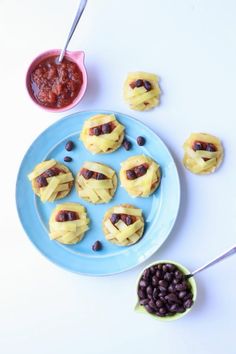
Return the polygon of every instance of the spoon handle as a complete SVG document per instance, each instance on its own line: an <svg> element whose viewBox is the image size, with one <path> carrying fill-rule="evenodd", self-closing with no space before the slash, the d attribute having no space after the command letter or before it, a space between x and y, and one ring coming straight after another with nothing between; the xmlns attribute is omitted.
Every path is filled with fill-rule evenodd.
<svg viewBox="0 0 236 354"><path fill-rule="evenodd" d="M61 52L58 61L59 63L63 60L65 53L66 50L74 32L79 21L86 6L87 2L87 0L81 0L80 3L79 7L77 11L76 15L71 28L66 42L64 47Z"/></svg>
<svg viewBox="0 0 236 354"><path fill-rule="evenodd" d="M233 247L208 263L199 268L190 274L189 277L194 275L215 264L234 254L235 252L236 254L236 246L233 246Z"/></svg>

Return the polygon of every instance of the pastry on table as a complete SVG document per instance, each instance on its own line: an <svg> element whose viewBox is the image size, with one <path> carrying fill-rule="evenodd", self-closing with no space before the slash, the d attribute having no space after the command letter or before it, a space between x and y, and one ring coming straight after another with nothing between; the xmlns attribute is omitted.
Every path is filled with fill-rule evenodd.
<svg viewBox="0 0 236 354"><path fill-rule="evenodd" d="M142 237L144 229L144 220L142 216L142 210L132 205L128 204L120 204L122 205L115 206L111 208L105 213L103 221L103 229L106 239L110 242L120 246L127 246L135 243Z"/></svg>
<svg viewBox="0 0 236 354"><path fill-rule="evenodd" d="M120 147L123 141L124 137L124 126L117 121L114 114L100 114L92 117L85 121L80 136L80 138L84 145L91 153L95 154L106 153L110 153L114 151Z"/></svg>
<svg viewBox="0 0 236 354"><path fill-rule="evenodd" d="M53 159L42 162L36 165L32 172L27 176L31 182L34 193L39 196L42 202L53 201L60 199L68 195L72 188L73 184L74 178L70 170L64 165L60 163Z"/></svg>
<svg viewBox="0 0 236 354"><path fill-rule="evenodd" d="M130 196L135 197L148 197L157 189L160 184L161 178L160 166L151 158L147 156L143 155L138 155L136 156L132 156L123 162L121 164L120 176L121 184L126 190Z"/></svg>
<svg viewBox="0 0 236 354"><path fill-rule="evenodd" d="M157 75L149 73L143 72L135 72L133 73L129 73L127 78L124 84L124 99L129 105L131 109L140 111L149 110L153 108L158 105L159 105L160 101L160 97L161 91L158 82L159 79Z"/></svg>
<svg viewBox="0 0 236 354"><path fill-rule="evenodd" d="M112 198L116 190L117 186L117 178L114 170L107 165L95 162L85 162L78 173L76 180L76 187L79 197L89 202L96 204L104 203L108 203Z"/></svg>
<svg viewBox="0 0 236 354"><path fill-rule="evenodd" d="M86 232L89 228L89 219L87 215L85 207L77 203L65 203L61 204L58 204L52 213L49 222L49 233L50 239L55 240L61 243L66 244L73 244L77 243L82 240Z"/></svg>
<svg viewBox="0 0 236 354"><path fill-rule="evenodd" d="M184 155L183 162L185 167L193 173L198 174L208 174L214 172L218 168L222 161L223 157L223 147L220 140L216 137L212 135L204 133L192 133L189 137L184 144Z"/></svg>

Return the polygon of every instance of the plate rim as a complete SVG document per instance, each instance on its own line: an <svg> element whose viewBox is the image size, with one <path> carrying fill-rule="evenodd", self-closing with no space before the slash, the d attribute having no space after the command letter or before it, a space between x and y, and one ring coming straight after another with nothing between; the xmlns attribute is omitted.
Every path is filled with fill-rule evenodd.
<svg viewBox="0 0 236 354"><path fill-rule="evenodd" d="M92 109L89 110L85 110L74 112L65 116L61 117L51 124L38 135L36 137L25 152L23 157L20 163L18 171L16 178L15 189L15 198L16 206L18 217L20 221L21 226L31 243L40 254L50 262L60 268L78 275L81 275L95 277L100 277L111 276L123 273L128 271L142 264L155 254L166 241L174 227L175 224L178 218L180 208L181 196L181 187L180 178L178 170L177 165L168 147L155 131L147 125L138 119L125 113L114 111L116 110ZM18 198L18 187L20 178L19 178L25 161L29 153L36 142L49 130L50 130L60 122L68 119L79 114L87 114L92 113L97 114L102 113L107 114L111 114L125 116L134 121L141 126L145 127L153 135L158 138L161 143L167 151L170 159L175 167L176 177L177 186L178 186L176 198L176 208L175 213L173 216L173 220L169 227L167 231L164 239L160 244L158 243L153 247L151 247L145 256L141 260L137 260L133 265L125 267L122 270L114 271L107 273L91 273L83 272L79 271L60 263L56 262L54 259L47 255L47 252L41 249L33 240L30 236L29 236L21 216L22 215L19 207Z"/></svg>

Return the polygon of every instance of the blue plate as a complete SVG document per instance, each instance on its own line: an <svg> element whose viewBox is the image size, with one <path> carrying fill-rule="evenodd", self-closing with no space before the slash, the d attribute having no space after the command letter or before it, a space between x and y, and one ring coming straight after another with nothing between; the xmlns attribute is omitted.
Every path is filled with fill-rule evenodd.
<svg viewBox="0 0 236 354"><path fill-rule="evenodd" d="M51 261L71 271L83 274L97 276L115 274L133 268L148 258L159 248L169 235L177 216L180 199L180 185L177 170L173 158L165 145L158 136L142 123L124 114L115 113L116 117L126 128L126 136L133 144L132 150L127 151L122 147L112 154L93 155L89 153L78 139L84 121L95 114L102 113L114 113L105 111L87 111L77 113L66 117L58 121L43 132L33 143L27 152L23 160L18 174L16 188L16 202L19 216L22 224L28 236L36 247ZM53 158L63 163L64 155L70 155L74 160L67 164L75 176L85 160L101 162L107 164L119 173L120 163L132 155L145 154L150 156L160 164L162 172L162 180L159 188L150 198L131 198L119 183L115 196L110 203L97 205L90 204L79 198L75 189L65 198L56 202L43 204L33 193L27 174L32 171L35 165L44 160ZM104 238L101 225L103 216L107 209L121 203L130 203L142 209L146 223L144 235L137 244L126 247L122 247L111 244ZM90 229L81 242L75 245L63 245L55 241L50 240L47 232L49 216L58 202L79 202L86 207L91 220ZM96 240L102 240L103 250L96 252L92 251L91 247ZM76 147L72 152L67 152L64 147L68 140L75 142ZM146 143L143 147L137 146L136 137L140 135L146 137Z"/></svg>

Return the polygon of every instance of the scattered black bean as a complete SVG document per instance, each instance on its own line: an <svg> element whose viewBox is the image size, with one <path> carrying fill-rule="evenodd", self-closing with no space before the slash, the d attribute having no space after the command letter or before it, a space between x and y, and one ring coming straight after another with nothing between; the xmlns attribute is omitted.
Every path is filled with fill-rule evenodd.
<svg viewBox="0 0 236 354"><path fill-rule="evenodd" d="M68 152L69 151L73 150L74 146L74 143L72 141L68 141L65 146L65 148Z"/></svg>
<svg viewBox="0 0 236 354"><path fill-rule="evenodd" d="M65 162L71 162L72 160L73 159L69 156L65 156L64 159Z"/></svg>
<svg viewBox="0 0 236 354"><path fill-rule="evenodd" d="M193 305L193 295L191 286L188 280L185 280L184 274L175 265L169 264L159 264L146 269L145 269L139 282L138 295L140 305L144 306L147 311L161 317L168 316L172 316L178 313L183 313Z"/></svg>
<svg viewBox="0 0 236 354"><path fill-rule="evenodd" d="M125 149L126 151L127 149L127 151L131 149L132 145L131 142L125 139L122 144Z"/></svg>
<svg viewBox="0 0 236 354"><path fill-rule="evenodd" d="M94 251L98 251L102 249L102 244L98 239L92 246L92 250Z"/></svg>
<svg viewBox="0 0 236 354"><path fill-rule="evenodd" d="M145 143L145 138L141 136L138 136L137 139L137 143L139 146L143 146Z"/></svg>

